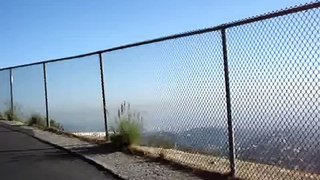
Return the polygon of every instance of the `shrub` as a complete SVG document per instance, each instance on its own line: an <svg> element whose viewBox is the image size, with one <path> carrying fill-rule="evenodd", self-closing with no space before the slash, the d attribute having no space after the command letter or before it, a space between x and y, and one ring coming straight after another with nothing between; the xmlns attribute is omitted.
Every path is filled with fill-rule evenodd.
<svg viewBox="0 0 320 180"><path fill-rule="evenodd" d="M62 125L56 121L52 119L50 121L50 127L52 127L59 130L63 131L64 129Z"/></svg>
<svg viewBox="0 0 320 180"><path fill-rule="evenodd" d="M27 124L29 126L35 126L42 127L46 127L46 122L40 115L36 114L33 115L28 119Z"/></svg>
<svg viewBox="0 0 320 180"><path fill-rule="evenodd" d="M121 119L117 128L116 132L110 137L111 141L115 146L116 147L126 147L135 144L139 144L141 139L141 127L140 123L139 123L133 119L129 120L130 119Z"/></svg>
<svg viewBox="0 0 320 180"><path fill-rule="evenodd" d="M42 117L43 116L37 114L33 114L31 117L31 118L28 119L27 124L29 126L36 126L41 128L45 128L46 126L46 119ZM60 130L63 130L63 126L59 123L54 120L51 119L50 122L50 127Z"/></svg>
<svg viewBox="0 0 320 180"><path fill-rule="evenodd" d="M17 114L16 115L15 110L12 114L11 110L6 110L4 114L5 114L5 119L9 121L21 121Z"/></svg>
<svg viewBox="0 0 320 180"><path fill-rule="evenodd" d="M113 134L110 136L110 140L112 144L115 149L120 149L127 146L125 144L123 141L123 136L120 134Z"/></svg>
<svg viewBox="0 0 320 180"><path fill-rule="evenodd" d="M4 120L5 119L4 115L0 112L0 120Z"/></svg>
<svg viewBox="0 0 320 180"><path fill-rule="evenodd" d="M130 104L127 104L127 107L125 101L120 107L121 107L118 111L118 120L116 120L116 126L117 127L113 128L114 134L110 135L110 139L115 148L120 148L127 147L131 145L135 145L139 144L141 140L142 130L142 118L139 113L131 113L130 110Z"/></svg>
<svg viewBox="0 0 320 180"><path fill-rule="evenodd" d="M141 135L141 127L139 123L134 120L122 119L120 122L119 128L119 132L122 136L123 134L123 141L129 145L135 144L139 144L140 143Z"/></svg>

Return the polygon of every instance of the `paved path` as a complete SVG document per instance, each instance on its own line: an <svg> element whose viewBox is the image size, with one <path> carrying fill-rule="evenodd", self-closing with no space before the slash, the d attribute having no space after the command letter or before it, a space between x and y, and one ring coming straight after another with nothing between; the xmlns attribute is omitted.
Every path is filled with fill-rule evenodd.
<svg viewBox="0 0 320 180"><path fill-rule="evenodd" d="M55 180L69 180L73 179L80 180L88 180L92 179L97 180L104 179L114 179L111 175L106 172L99 171L98 169L84 161L77 158L63 151L57 149L47 144L41 142L25 134L2 127L0 122L0 179L3 180Z"/></svg>

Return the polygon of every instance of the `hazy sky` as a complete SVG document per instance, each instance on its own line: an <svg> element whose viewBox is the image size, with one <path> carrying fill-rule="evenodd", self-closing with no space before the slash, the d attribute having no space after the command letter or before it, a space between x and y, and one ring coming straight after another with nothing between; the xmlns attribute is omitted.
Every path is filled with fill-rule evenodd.
<svg viewBox="0 0 320 180"><path fill-rule="evenodd" d="M84 0L26 0L4 0L0 2L0 67L4 67L21 64L74 55L108 48L124 44L158 37L216 25L276 10L290 6L309 2L309 0L268 0L263 1L251 0L242 0L238 1L228 0L164 0L158 1L138 0L134 1L114 0L96 0L92 1Z"/></svg>

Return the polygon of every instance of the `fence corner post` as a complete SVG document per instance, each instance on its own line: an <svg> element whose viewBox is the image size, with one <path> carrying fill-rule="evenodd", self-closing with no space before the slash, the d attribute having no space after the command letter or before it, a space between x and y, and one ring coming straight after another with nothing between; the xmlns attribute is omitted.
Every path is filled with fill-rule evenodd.
<svg viewBox="0 0 320 180"><path fill-rule="evenodd" d="M221 29L222 44L223 52L224 71L225 83L226 96L227 116L228 131L229 151L230 170L230 174L234 179L236 172L235 159L234 140L234 133L232 121L231 104L230 92L229 79L228 57L227 52L227 48L226 31L224 27L223 29Z"/></svg>
<svg viewBox="0 0 320 180"><path fill-rule="evenodd" d="M103 59L103 55L100 51L99 53L99 57L100 71L100 78L101 84L102 96L103 110L105 131L105 136L106 140L109 140L108 126L107 122L108 123L107 111L105 95L104 78L104 68Z"/></svg>

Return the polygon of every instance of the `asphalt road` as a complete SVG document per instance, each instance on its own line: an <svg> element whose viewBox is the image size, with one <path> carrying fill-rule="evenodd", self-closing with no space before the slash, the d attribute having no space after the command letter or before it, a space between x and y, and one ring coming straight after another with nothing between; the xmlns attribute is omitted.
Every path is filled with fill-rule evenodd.
<svg viewBox="0 0 320 180"><path fill-rule="evenodd" d="M96 180L105 179L112 180L116 179L106 172L100 170L86 162L65 152L55 148L47 144L41 142L25 134L2 127L0 123L0 179L3 180L58 180L88 180L92 179Z"/></svg>

